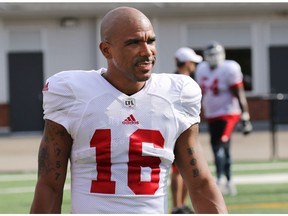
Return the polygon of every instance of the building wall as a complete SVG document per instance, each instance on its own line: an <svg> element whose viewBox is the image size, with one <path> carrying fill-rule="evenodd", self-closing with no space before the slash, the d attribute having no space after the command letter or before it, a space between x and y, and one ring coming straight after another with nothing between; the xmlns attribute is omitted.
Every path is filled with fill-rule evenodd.
<svg viewBox="0 0 288 216"><path fill-rule="evenodd" d="M8 77L6 60L7 40L5 29L2 20L0 20L0 104L7 103L8 101L7 97L8 93L8 85L7 87L8 80L7 82Z"/></svg>
<svg viewBox="0 0 288 216"><path fill-rule="evenodd" d="M88 19L80 19L76 26L68 27L64 27L60 25L59 19L35 20L3 20L0 23L0 75L0 127L9 127L9 69L7 65L7 61L8 53L13 52L29 52L42 51L44 58L44 77L43 84L48 77L62 70L81 69L87 70L94 69L96 64L96 55L95 20L90 18Z"/></svg>
<svg viewBox="0 0 288 216"><path fill-rule="evenodd" d="M43 38L45 58L45 77L47 78L57 72L64 70L75 70L79 69L88 70L94 69L96 65L96 44L94 24L94 20L90 19L82 19L78 21L75 27L66 27L60 26L58 20L50 21L50 25L43 30L44 34Z"/></svg>

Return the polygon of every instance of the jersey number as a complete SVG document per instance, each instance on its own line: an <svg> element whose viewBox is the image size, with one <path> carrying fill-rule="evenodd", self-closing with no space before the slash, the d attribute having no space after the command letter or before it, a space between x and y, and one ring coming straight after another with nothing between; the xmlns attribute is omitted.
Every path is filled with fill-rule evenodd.
<svg viewBox="0 0 288 216"><path fill-rule="evenodd" d="M128 164L128 186L135 194L140 195L153 195L159 187L160 172L160 168L159 166L161 161L159 157L147 156L143 156L142 153L143 142L153 143L154 148L164 148L164 139L160 132L155 130L138 129L133 133L131 134L129 144L129 151L128 155L129 159ZM90 192L94 193L115 194L116 182L111 180L111 129L101 129L95 131L93 136L90 142L90 147L96 147L96 158L97 168L96 166L97 173L96 180L92 180L91 184L91 188ZM141 181L141 167L151 167L151 179L149 182L145 181Z"/></svg>
<svg viewBox="0 0 288 216"><path fill-rule="evenodd" d="M219 94L218 83L218 79L213 80L213 81L210 87L209 86L205 86L204 81L208 78L204 78L200 85L202 90L202 93L205 94L208 88L209 89L213 92L214 95L218 95Z"/></svg>

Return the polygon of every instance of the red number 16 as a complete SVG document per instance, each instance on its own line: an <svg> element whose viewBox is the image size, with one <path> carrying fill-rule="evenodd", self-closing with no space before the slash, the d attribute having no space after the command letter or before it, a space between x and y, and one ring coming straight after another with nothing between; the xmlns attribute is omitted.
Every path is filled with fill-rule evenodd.
<svg viewBox="0 0 288 216"><path fill-rule="evenodd" d="M142 154L143 142L152 143L154 148L164 148L164 139L160 132L155 130L138 129L133 133L131 134L129 144L129 151L128 155L129 159L128 164L128 186L135 194L142 195L150 195L154 194L159 187L160 171L160 166L161 161L159 157L149 156L143 156ZM96 130L90 142L90 147L95 147L96 149L97 176L96 177L97 180L92 180L91 184L91 188L90 192L94 193L115 194L116 182L111 180L111 130L109 129L99 129L101 130ZM151 179L149 182L145 181L141 181L141 167L151 167Z"/></svg>

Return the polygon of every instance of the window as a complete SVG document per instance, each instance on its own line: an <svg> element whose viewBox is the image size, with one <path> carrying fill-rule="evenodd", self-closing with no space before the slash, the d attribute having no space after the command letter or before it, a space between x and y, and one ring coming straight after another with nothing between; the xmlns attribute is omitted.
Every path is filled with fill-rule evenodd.
<svg viewBox="0 0 288 216"><path fill-rule="evenodd" d="M251 91L253 88L252 82L252 78L251 53L251 49L249 48L244 48L238 49L240 48L234 49L227 48L225 49L226 53L226 59L234 60L234 61L238 62L241 67L241 68L243 75L244 87L246 91Z"/></svg>

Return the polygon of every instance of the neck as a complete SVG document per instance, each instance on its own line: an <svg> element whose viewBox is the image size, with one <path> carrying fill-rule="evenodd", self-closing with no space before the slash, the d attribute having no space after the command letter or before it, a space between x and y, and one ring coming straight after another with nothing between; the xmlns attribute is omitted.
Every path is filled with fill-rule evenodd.
<svg viewBox="0 0 288 216"><path fill-rule="evenodd" d="M182 70L182 68L178 68L178 72L179 74L190 75L190 72L187 70L183 68Z"/></svg>
<svg viewBox="0 0 288 216"><path fill-rule="evenodd" d="M112 76L107 72L105 73L103 73L102 76L113 86L121 92L125 94L130 96L138 92L144 87L146 82L145 81L141 82L133 82L121 79L114 76Z"/></svg>

